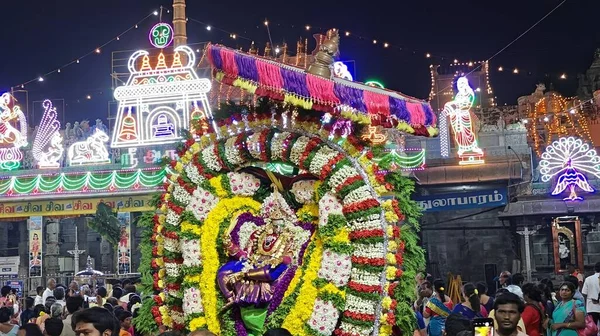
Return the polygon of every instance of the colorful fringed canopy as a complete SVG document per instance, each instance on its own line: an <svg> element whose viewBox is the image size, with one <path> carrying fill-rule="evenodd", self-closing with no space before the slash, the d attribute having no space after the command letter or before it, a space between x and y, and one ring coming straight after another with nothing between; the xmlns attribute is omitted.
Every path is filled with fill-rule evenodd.
<svg viewBox="0 0 600 336"><path fill-rule="evenodd" d="M436 116L427 102L389 90L373 87L339 78L327 79L307 73L302 69L291 66L222 46L209 44L206 53L212 66L216 79L226 84L236 86L256 95L286 102L303 108L338 114L357 122L387 128L396 128L401 131L414 135L432 137L437 135Z"/></svg>

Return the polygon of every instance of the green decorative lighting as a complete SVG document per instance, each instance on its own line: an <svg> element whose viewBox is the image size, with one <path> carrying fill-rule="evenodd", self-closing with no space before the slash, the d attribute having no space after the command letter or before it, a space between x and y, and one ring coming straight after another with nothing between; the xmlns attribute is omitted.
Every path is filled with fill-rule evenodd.
<svg viewBox="0 0 600 336"><path fill-rule="evenodd" d="M13 176L6 179L0 180L0 197L5 196L20 196L46 194L61 193L95 193L104 191L109 192L131 190L140 190L157 188L165 181L166 175L166 169L139 169L137 170L120 170L85 172L61 173L57 175L47 174L43 174L20 176Z"/></svg>
<svg viewBox="0 0 600 336"><path fill-rule="evenodd" d="M373 159L381 168L386 170L393 171L400 169L405 170L419 170L424 169L425 163L425 150L419 150L416 154L412 155L400 155L395 148L384 154L373 158Z"/></svg>

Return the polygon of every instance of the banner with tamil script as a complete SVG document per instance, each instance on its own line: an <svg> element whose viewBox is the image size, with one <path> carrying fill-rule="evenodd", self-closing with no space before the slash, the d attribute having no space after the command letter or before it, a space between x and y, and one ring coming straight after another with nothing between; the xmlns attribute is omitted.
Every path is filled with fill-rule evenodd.
<svg viewBox="0 0 600 336"><path fill-rule="evenodd" d="M29 277L42 277L42 269L43 233L43 220L42 216L33 216L28 219L29 243L29 266L28 264L29 272Z"/></svg>
<svg viewBox="0 0 600 336"><path fill-rule="evenodd" d="M120 235L118 247L118 274L127 274L131 273L131 217L129 212L119 212L117 215L120 227Z"/></svg>
<svg viewBox="0 0 600 336"><path fill-rule="evenodd" d="M151 194L129 196L96 198L84 198L75 194L75 199L54 200L25 202L0 202L0 219L5 218L9 218L39 216L58 216L95 214L98 203L103 202L109 205L115 210L126 212L142 212L154 209L150 206Z"/></svg>
<svg viewBox="0 0 600 336"><path fill-rule="evenodd" d="M20 256L13 256L9 257L0 257L0 277L5 278L14 278L18 277L20 262Z"/></svg>
<svg viewBox="0 0 600 336"><path fill-rule="evenodd" d="M502 206L507 204L507 188L498 188L496 189L484 190L472 192L434 195L426 196L415 196L415 200L424 212L430 212L467 209Z"/></svg>

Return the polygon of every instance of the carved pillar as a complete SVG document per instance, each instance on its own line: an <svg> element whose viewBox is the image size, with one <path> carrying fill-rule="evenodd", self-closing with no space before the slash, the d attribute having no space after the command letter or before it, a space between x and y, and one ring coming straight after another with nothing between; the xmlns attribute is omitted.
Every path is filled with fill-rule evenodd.
<svg viewBox="0 0 600 336"><path fill-rule="evenodd" d="M100 247L101 259L101 263L100 267L95 267L105 273L115 273L116 267L114 264L114 250L111 244L103 237L101 239Z"/></svg>
<svg viewBox="0 0 600 336"><path fill-rule="evenodd" d="M27 278L29 274L28 275L29 270L28 266L29 260L29 242L28 227L28 223L25 219L18 224L19 238L19 244L18 251L20 258L19 275L23 277L23 278ZM26 288L27 291L30 288Z"/></svg>
<svg viewBox="0 0 600 336"><path fill-rule="evenodd" d="M10 224L7 222L0 222L0 256L4 257L5 256L7 255L8 241L9 237L8 236L8 229Z"/></svg>
<svg viewBox="0 0 600 336"><path fill-rule="evenodd" d="M47 220L45 228L46 237L45 242L45 257L43 260L43 265L45 269L43 276L49 277L56 276L60 270L58 260L60 254L59 241L59 237L60 229L59 222L55 220Z"/></svg>
<svg viewBox="0 0 600 336"><path fill-rule="evenodd" d="M176 47L187 44L186 21L187 21L185 8L186 8L185 0L173 0L173 8L174 10L173 15L174 37L174 46Z"/></svg>
<svg viewBox="0 0 600 336"><path fill-rule="evenodd" d="M87 251L79 256L79 270L85 270L87 262L87 257L90 253L88 239L88 232L87 219L82 216L79 217L74 220L76 226L78 239L78 248Z"/></svg>

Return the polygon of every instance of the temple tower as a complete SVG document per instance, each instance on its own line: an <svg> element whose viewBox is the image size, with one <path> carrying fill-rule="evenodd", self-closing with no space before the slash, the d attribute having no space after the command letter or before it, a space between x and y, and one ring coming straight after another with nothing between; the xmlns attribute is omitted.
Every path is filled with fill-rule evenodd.
<svg viewBox="0 0 600 336"><path fill-rule="evenodd" d="M174 37L174 46L176 47L187 44L187 40L186 23L187 19L185 10L186 6L185 0L173 0L173 5L174 11L173 15Z"/></svg>

